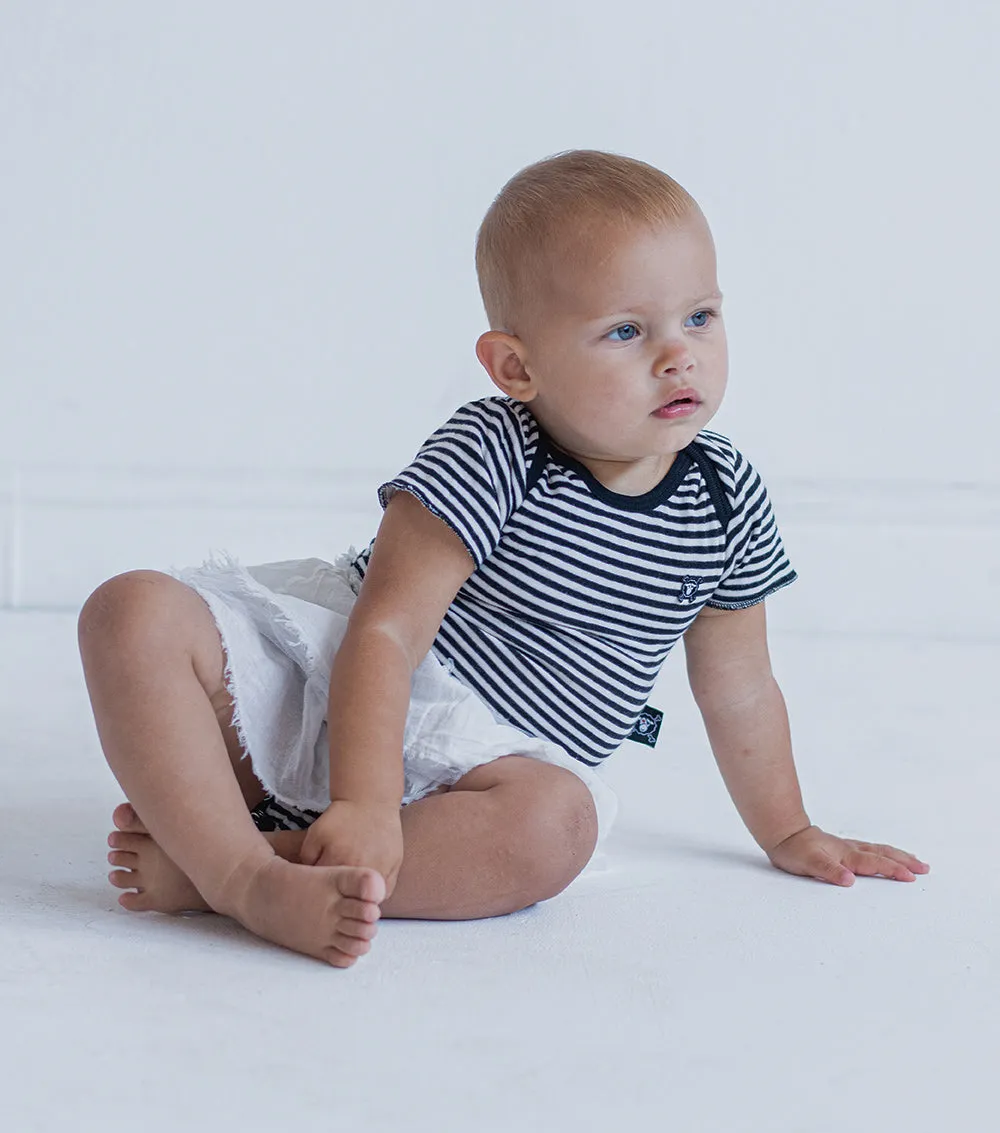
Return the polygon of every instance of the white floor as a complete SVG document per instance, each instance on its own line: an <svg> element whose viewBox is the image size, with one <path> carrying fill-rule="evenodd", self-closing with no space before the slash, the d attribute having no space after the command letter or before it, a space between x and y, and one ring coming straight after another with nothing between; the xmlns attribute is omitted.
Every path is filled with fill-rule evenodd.
<svg viewBox="0 0 1000 1133"><path fill-rule="evenodd" d="M1000 784L997 726L998 641L777 632L772 635L773 663L790 705L800 771L812 820L839 834L895 843L929 860L933 872L909 885L865 878L846 890L780 874L757 852L728 800L685 687L681 650L669 661L655 699L674 722L656 752L628 744L607 771L622 805L603 870L588 874L551 902L507 918L467 923L384 922L370 956L345 973L270 946L221 918L126 914L105 879L104 842L119 791L103 763L79 667L73 614L0 613L0 769L3 779L0 867L0 1127L8 1133L137 1127L145 1131L319 1129L490 1131L662 1129L735 1133L909 1133L1000 1129L995 1083L1000 1037L996 815Z"/></svg>

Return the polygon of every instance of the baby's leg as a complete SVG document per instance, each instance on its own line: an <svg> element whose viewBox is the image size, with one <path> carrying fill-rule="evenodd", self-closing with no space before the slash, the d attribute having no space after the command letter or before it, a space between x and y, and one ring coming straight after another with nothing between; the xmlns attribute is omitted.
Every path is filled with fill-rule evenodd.
<svg viewBox="0 0 1000 1133"><path fill-rule="evenodd" d="M509 755L473 769L457 781L448 793L430 795L408 805L402 811L404 858L393 893L382 905L382 916L429 919L459 919L494 916L515 911L559 894L583 869L591 857L598 834L596 812L590 789L571 771L527 756Z"/></svg>
<svg viewBox="0 0 1000 1133"><path fill-rule="evenodd" d="M570 771L524 756L510 756L482 765L459 779L447 793L430 795L401 809L405 855L394 892L382 904L382 916L435 919L464 919L506 914L558 894L582 870L593 850L598 832L591 791ZM134 872L113 877L114 884L143 886L145 903L133 906L172 911L207 907L191 884L149 836L137 816L123 805L114 816L120 832L112 833L110 861ZM306 832L288 831L269 835L276 853L295 862Z"/></svg>
<svg viewBox="0 0 1000 1133"><path fill-rule="evenodd" d="M367 950L378 902L384 894L384 881L375 870L354 867L310 868L282 860L253 824L215 709L224 699L225 655L210 610L193 589L168 576L150 571L136 571L111 579L93 593L80 613L79 636L85 676L104 753L123 790L160 847L187 876L212 909L232 916L261 936L342 967ZM244 790L255 790L243 764Z"/></svg>

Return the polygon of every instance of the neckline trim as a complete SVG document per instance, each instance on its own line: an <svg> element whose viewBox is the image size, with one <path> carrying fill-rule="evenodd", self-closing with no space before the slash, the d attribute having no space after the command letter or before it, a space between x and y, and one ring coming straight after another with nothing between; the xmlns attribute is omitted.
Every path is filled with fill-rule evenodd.
<svg viewBox="0 0 1000 1133"><path fill-rule="evenodd" d="M539 446L543 451L545 457L572 470L583 480L593 496L612 507L623 511L642 512L653 511L668 500L685 477L694 463L688 446L677 452L669 470L653 488L640 495L630 495L616 492L604 486L584 464L558 447L534 418L539 435Z"/></svg>

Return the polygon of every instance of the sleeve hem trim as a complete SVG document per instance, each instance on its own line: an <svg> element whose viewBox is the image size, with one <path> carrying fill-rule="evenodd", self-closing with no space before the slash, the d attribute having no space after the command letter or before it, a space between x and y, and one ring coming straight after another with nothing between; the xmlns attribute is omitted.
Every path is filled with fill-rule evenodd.
<svg viewBox="0 0 1000 1133"><path fill-rule="evenodd" d="M769 588L766 592L752 599L740 602L730 602L709 600L705 604L713 608L732 610L736 610L748 608L759 603L796 580L799 576L793 571L790 575Z"/></svg>
<svg viewBox="0 0 1000 1133"><path fill-rule="evenodd" d="M408 484L395 481L390 481L379 489L380 498L384 495L383 509L397 491L406 491L411 495L432 514L448 526L460 540L472 559L477 569L483 561L479 551L457 527L451 519L441 511L415 487Z"/></svg>

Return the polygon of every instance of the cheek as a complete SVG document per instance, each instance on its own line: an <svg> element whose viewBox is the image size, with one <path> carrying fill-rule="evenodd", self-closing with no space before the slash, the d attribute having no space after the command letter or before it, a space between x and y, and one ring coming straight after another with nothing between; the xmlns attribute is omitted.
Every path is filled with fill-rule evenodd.
<svg viewBox="0 0 1000 1133"><path fill-rule="evenodd" d="M635 390L631 384L623 382L603 381L590 383L586 397L580 398L580 406L592 422L599 423L613 421L624 412L628 412L631 403L635 401Z"/></svg>
<svg viewBox="0 0 1000 1133"><path fill-rule="evenodd" d="M708 378L711 387L720 393L725 388L728 377L728 349L724 340L721 344L714 344L708 353L702 357L703 370Z"/></svg>

